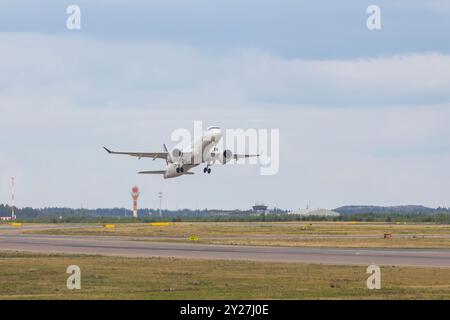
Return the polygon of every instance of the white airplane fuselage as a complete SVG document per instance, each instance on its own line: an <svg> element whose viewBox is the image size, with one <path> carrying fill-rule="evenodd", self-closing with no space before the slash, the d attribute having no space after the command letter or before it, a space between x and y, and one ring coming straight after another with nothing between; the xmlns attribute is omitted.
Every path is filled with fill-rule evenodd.
<svg viewBox="0 0 450 320"><path fill-rule="evenodd" d="M210 127L200 140L194 142L190 147L183 151L178 155L173 153L178 153L181 151L173 150L167 160L166 171L163 176L167 179L177 177L187 173L190 169L206 162L208 166L214 162L220 160L225 160L223 154L218 153L216 149L214 153L215 148L222 137L221 129L217 127ZM183 172L179 169L183 168Z"/></svg>

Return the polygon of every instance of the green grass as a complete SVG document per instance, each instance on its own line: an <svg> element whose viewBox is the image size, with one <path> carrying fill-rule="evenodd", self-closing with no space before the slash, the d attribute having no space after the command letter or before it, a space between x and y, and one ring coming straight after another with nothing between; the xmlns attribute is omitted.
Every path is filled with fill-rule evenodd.
<svg viewBox="0 0 450 320"><path fill-rule="evenodd" d="M88 225L84 228L54 229L34 231L24 231L28 233L74 235L119 236L132 236L136 237L145 236L159 237L163 241L186 241L191 234L200 237L199 243L247 245L295 246L304 247L330 247L389 248L450 248L450 225L422 224L357 223L339 222L293 222L271 223L258 222L250 223L232 223L182 222L167 226L153 226L141 223L133 224L117 224L115 229L107 229L100 226L93 227ZM327 238L320 238L320 236L342 236L349 237L345 239ZM382 239L385 233L393 234L393 239ZM375 236L375 238L354 238L350 236ZM301 237L311 237L311 239L301 239ZM401 236L409 236L412 238L401 238ZM438 236L435 238L426 238L430 236ZM300 238L285 238L298 236ZM251 238L256 236L264 238Z"/></svg>
<svg viewBox="0 0 450 320"><path fill-rule="evenodd" d="M0 299L450 299L450 268L382 267L382 290L367 290L366 285L367 274L364 267L355 266L336 266L313 264L255 262L245 261L207 260L161 258L131 258L78 255L53 255L7 252L0 252ZM81 290L67 290L66 285L66 267L73 264L80 266L82 275Z"/></svg>
<svg viewBox="0 0 450 320"><path fill-rule="evenodd" d="M389 233L407 235L407 234L424 235L450 235L450 225L420 224L405 224L371 223L322 222L307 223L303 222L289 222L273 223L257 222L249 223L229 222L219 223L197 222L179 222L171 225L162 227L149 225L144 223L128 224L117 224L115 229L105 229L98 226L92 227L88 225L84 228L50 229L50 230L30 232L34 233L57 234L84 235L100 235L153 236L175 236L184 237L192 234L196 234L200 236L221 236L264 235L369 235L377 234L381 236L385 233Z"/></svg>

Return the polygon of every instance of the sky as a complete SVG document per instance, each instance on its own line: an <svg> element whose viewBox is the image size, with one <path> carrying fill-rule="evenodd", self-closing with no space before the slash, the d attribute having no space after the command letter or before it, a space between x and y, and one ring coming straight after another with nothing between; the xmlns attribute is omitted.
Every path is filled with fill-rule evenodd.
<svg viewBox="0 0 450 320"><path fill-rule="evenodd" d="M141 188L140 207L158 207L158 192L163 191L163 207L168 209L197 208L247 209L256 202L285 209L303 208L309 203L311 207L332 208L348 204L450 206L450 1L362 1L238 0L90 1L39 1L7 0L0 3L0 203L10 202L10 176L16 178L16 205L37 207L56 206L93 208L102 207L131 207L130 188L136 184ZM260 165L214 166L211 175L204 175L201 167L194 169L196 175L164 180L159 176L136 175L139 170L162 170L164 161L107 155L101 146L130 151L162 151L162 144L174 145L170 138L173 131L182 128L193 131L195 120L229 129L279 129L279 172L274 175L260 175ZM68 30L66 8L73 3L81 8L81 30ZM379 5L381 16L381 30L369 30L366 25L368 5Z"/></svg>

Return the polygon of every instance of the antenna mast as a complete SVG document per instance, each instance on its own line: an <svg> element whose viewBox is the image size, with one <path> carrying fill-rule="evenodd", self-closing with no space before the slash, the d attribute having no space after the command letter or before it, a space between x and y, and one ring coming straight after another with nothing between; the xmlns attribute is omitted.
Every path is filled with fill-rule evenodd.
<svg viewBox="0 0 450 320"><path fill-rule="evenodd" d="M161 207L162 209L161 203L162 205L162 192L160 192L162 191L158 192L159 202L159 215L161 218L162 214L162 210Z"/></svg>
<svg viewBox="0 0 450 320"><path fill-rule="evenodd" d="M15 210L15 184L14 177L11 177L11 219L14 220L16 219Z"/></svg>

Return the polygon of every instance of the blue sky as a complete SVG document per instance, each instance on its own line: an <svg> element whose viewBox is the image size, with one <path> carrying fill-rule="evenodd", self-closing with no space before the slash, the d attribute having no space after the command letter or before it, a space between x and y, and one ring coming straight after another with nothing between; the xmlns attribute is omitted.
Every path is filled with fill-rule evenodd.
<svg viewBox="0 0 450 320"><path fill-rule="evenodd" d="M99 207L130 206L129 188L136 183L142 188L142 206L154 207L157 203L157 191L163 190L167 208L248 208L255 200L286 208L304 207L309 201L312 206L330 208L347 204L401 204L450 205L446 190L450 189L450 129L448 125L450 110L450 4L443 1L117 1L3 1L0 5L0 110L2 121L0 132L0 203L8 200L9 176L16 176L18 206L70 206ZM101 146L106 145L116 149L160 150L175 128L193 129L193 120L230 128L280 128L280 172L275 176L260 176L258 166L216 167L213 176L198 175L163 181L158 177L136 176L136 171L162 168L163 163L127 158L111 158L102 152ZM371 3L381 7L382 30L370 32L366 27L366 9ZM81 31L66 30L66 6L77 3L81 8Z"/></svg>
<svg viewBox="0 0 450 320"><path fill-rule="evenodd" d="M280 2L271 0L231 1L210 0L176 1L62 1L43 0L38 4L28 1L17 1L8 0L0 4L2 18L0 22L0 29L7 32L39 32L47 34L67 35L65 24L65 16L61 14L69 4L78 4L83 10L83 27L80 34L100 40L123 41L156 41L198 46L207 51L230 50L237 48L257 48L267 52L286 57L321 59L369 57L379 55L437 51L448 53L450 48L448 37L450 3L440 0L422 1L418 0L404 1L400 0L378 1L313 1L287 0ZM369 4L377 4L382 8L383 32L369 33L365 26L365 10Z"/></svg>

